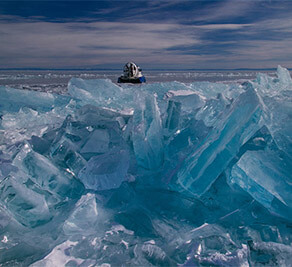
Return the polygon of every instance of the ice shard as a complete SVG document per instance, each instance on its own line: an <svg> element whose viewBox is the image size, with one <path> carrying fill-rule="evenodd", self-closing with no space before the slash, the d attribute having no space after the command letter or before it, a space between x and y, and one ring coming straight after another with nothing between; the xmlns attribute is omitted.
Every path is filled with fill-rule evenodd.
<svg viewBox="0 0 292 267"><path fill-rule="evenodd" d="M39 225L43 224L49 221L53 217L49 210L47 203L43 194L34 191L28 188L25 183L28 178L24 173L19 173L19 174L7 176L3 181L2 179L0 186L0 190L1 194L0 201L2 205L6 206L9 211L19 223L29 227L35 227Z"/></svg>
<svg viewBox="0 0 292 267"><path fill-rule="evenodd" d="M165 131L167 129L170 133L165 132L166 135L168 135L175 130L179 130L181 123L186 119L194 117L200 108L204 105L204 101L203 97L196 93L190 90L179 90L175 91L169 90L165 95L165 100L167 100L167 106L166 111L164 115L162 115L164 124Z"/></svg>
<svg viewBox="0 0 292 267"><path fill-rule="evenodd" d="M89 193L82 196L76 204L74 209L67 220L65 221L63 226L63 230L66 235L73 235L77 234L88 235L93 234L97 231L98 227L100 232L102 223L104 223L106 218L105 213L101 208L97 206L96 199L95 195Z"/></svg>
<svg viewBox="0 0 292 267"><path fill-rule="evenodd" d="M58 169L49 159L42 155L34 151L30 148L28 144L25 144L23 148L16 156L12 164L17 167L21 170L25 172L35 184L37 184L40 188L49 192L52 194L56 194L64 198L70 196L70 191L73 187L76 182L63 172Z"/></svg>
<svg viewBox="0 0 292 267"><path fill-rule="evenodd" d="M255 80L243 83L181 82L153 83L138 85L117 85L108 80L71 79L66 96L0 87L0 265L39 266L126 266L202 266L206 265L227 266L289 265L291 261L292 230L291 165L292 154L291 121L292 85L289 71L279 66L275 75L258 74ZM227 75L219 72L211 75Z"/></svg>
<svg viewBox="0 0 292 267"><path fill-rule="evenodd" d="M272 78L268 76L263 74L259 74L257 80L251 84L255 89L261 97L261 99L264 109L264 115L265 123L273 137L279 148L286 152L290 156L292 152L292 118L291 114L292 108L292 80L290 74L288 70L278 66L277 73L277 78Z"/></svg>
<svg viewBox="0 0 292 267"><path fill-rule="evenodd" d="M219 93L216 98L212 98L212 99L206 101L204 108L200 109L196 115L196 119L204 121L205 125L208 127L210 127L214 126L221 116L224 117L224 114L223 114L226 110L231 104L232 103L221 94Z"/></svg>
<svg viewBox="0 0 292 267"><path fill-rule="evenodd" d="M119 100L125 97L123 93L123 89L113 83L107 79L89 80L85 80L78 78L72 78L68 85L68 91L70 95L74 98L79 100L83 105L90 104L98 106L107 107L118 109L123 108Z"/></svg>
<svg viewBox="0 0 292 267"><path fill-rule="evenodd" d="M170 131L175 130L179 125L180 118L181 114L181 106L182 106L180 102L172 101L174 100L170 100L168 101L167 112L167 116L166 116L164 128L168 129Z"/></svg>
<svg viewBox="0 0 292 267"><path fill-rule="evenodd" d="M135 109L133 117L133 125L132 136L133 146L137 161L139 165L147 169L153 169L157 168L162 164L163 160L163 146L162 123L160 113L155 96L151 95L138 95L137 101L138 105Z"/></svg>
<svg viewBox="0 0 292 267"><path fill-rule="evenodd" d="M106 153L109 149L109 135L106 129L95 129L91 134L88 140L84 145L80 151L82 153Z"/></svg>
<svg viewBox="0 0 292 267"><path fill-rule="evenodd" d="M124 150L113 150L103 154L97 156L93 156L81 170L78 175L79 178L87 189L100 190L107 190L119 187L124 180L125 182L127 172L129 167L129 156L128 151Z"/></svg>
<svg viewBox="0 0 292 267"><path fill-rule="evenodd" d="M291 184L292 180L291 173L292 166L290 160L279 152L270 150L268 151L260 150L258 151L247 151L232 169L230 178L229 179L229 183L236 184L246 191L256 200L273 213L286 218L292 221L292 209Z"/></svg>
<svg viewBox="0 0 292 267"><path fill-rule="evenodd" d="M292 80L289 72L288 69L286 69L282 67L279 65L277 69L277 75L281 84L283 84L283 85L291 88L292 90Z"/></svg>
<svg viewBox="0 0 292 267"><path fill-rule="evenodd" d="M64 106L69 103L70 98L65 96L50 94L52 93L47 93L32 91L23 90L15 89L3 86L0 86L0 113L14 112L18 112L21 108L26 107L41 111L48 111L55 107L60 106Z"/></svg>
<svg viewBox="0 0 292 267"><path fill-rule="evenodd" d="M211 185L216 179L226 168L230 162L236 155L241 147L259 128L260 120L262 111L261 110L258 98L254 90L248 89L247 91L239 96L229 108L224 110L216 123L214 128L201 145L185 159L177 175L177 182L182 188L196 197L200 197Z"/></svg>

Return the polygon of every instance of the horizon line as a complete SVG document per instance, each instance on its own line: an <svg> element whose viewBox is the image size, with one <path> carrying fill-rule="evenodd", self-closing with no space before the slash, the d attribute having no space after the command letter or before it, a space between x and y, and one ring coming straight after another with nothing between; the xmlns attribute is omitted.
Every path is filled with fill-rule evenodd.
<svg viewBox="0 0 292 267"><path fill-rule="evenodd" d="M0 68L0 71L123 71L123 70L116 68ZM218 69L220 68L213 69L203 68L205 69L187 68L183 69L167 68L153 68L149 69L145 68L141 71L219 71L254 71L259 70L272 71L277 70L277 66L276 68L234 68ZM286 68L290 71L292 71L292 68Z"/></svg>

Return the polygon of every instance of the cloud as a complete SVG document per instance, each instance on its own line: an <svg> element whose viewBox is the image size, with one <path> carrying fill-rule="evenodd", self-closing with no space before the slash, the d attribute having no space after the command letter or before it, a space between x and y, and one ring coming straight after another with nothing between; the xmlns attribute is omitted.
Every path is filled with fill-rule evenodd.
<svg viewBox="0 0 292 267"><path fill-rule="evenodd" d="M210 30L236 30L252 26L254 24L233 24L227 23L225 24L209 24L199 25L195 25L191 26L195 29Z"/></svg>
<svg viewBox="0 0 292 267"><path fill-rule="evenodd" d="M95 20L91 17L57 20L48 20L44 17L34 16L24 18L19 16L5 15L0 16L0 68L33 67L54 68L122 66L126 61L133 60L144 67L165 68L171 67L184 68L218 68L273 67L279 64L287 65L292 59L292 26L291 11L273 6L272 7L265 2L264 6L268 6L271 15L267 16L263 10L258 17L256 11L262 10L263 6L256 5L257 1L217 1L201 6L198 10L190 9L191 1L177 2L159 1L158 3L150 2L136 10L131 10L112 20L112 13L119 12L120 8L116 7L99 9L99 14L105 18L99 21ZM179 12L172 9L180 6ZM147 14L147 10L151 10L154 14ZM136 17L130 15L136 13ZM274 7L276 11L272 12Z"/></svg>
<svg viewBox="0 0 292 267"><path fill-rule="evenodd" d="M257 1L245 0L239 0L235 1L233 0L229 0L227 1L223 1L215 2L215 4L208 6L204 9L201 11L201 15L194 19L197 21L212 22L216 21L217 23L220 21L229 21L235 18L238 20L239 17L243 17L245 16L250 12L251 12L254 7L257 3Z"/></svg>
<svg viewBox="0 0 292 267"><path fill-rule="evenodd" d="M53 66L66 66L73 63L79 65L96 64L118 62L122 59L133 57L140 58L153 56L157 52L162 51L170 47L184 45L193 45L201 41L186 33L191 30L179 24L130 23L106 22L96 22L84 23L78 22L62 23L26 21L20 22L16 19L15 22L0 22L1 34L5 36L0 44L0 49L2 57L2 67L10 67L15 66L15 63L24 66L35 59L35 66ZM71 58L70 62L67 58Z"/></svg>

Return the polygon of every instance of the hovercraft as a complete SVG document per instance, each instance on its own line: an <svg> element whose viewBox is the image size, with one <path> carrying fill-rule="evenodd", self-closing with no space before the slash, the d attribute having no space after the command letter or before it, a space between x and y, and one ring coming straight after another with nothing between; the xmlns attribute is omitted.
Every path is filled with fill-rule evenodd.
<svg viewBox="0 0 292 267"><path fill-rule="evenodd" d="M142 74L142 70L136 64L132 62L128 62L124 67L123 70L124 74L118 78L118 83L141 83L146 82L146 80L144 76Z"/></svg>

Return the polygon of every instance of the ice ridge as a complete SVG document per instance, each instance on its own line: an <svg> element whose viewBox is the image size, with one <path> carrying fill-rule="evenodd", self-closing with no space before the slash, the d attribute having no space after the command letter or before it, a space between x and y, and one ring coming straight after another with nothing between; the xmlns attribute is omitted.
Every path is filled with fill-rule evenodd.
<svg viewBox="0 0 292 267"><path fill-rule="evenodd" d="M87 80L72 78L68 83L68 95L60 95L0 87L0 264L4 266L117 266L121 265L142 266L202 266L206 265L227 266L256 266L264 264L270 266L288 266L291 262L292 229L292 80L288 70L279 66L276 78L259 73L256 79L242 84L228 84L201 82L187 84L176 82L118 86L107 79Z"/></svg>

